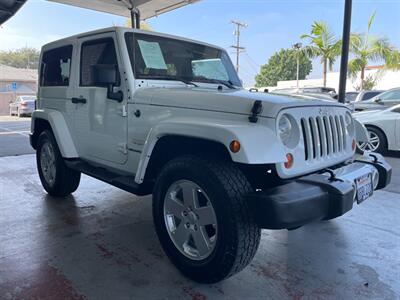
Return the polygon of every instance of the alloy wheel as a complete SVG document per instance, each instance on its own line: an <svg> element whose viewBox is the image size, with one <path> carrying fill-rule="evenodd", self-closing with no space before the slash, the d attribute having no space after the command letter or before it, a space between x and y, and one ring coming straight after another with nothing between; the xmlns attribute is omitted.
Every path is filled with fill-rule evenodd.
<svg viewBox="0 0 400 300"><path fill-rule="evenodd" d="M194 182L187 180L179 180L171 185L165 196L164 203L164 217L166 228L171 239L177 249L185 256L193 260L202 260L208 257L214 250L217 239L217 221L215 211L209 198L205 192Z"/></svg>

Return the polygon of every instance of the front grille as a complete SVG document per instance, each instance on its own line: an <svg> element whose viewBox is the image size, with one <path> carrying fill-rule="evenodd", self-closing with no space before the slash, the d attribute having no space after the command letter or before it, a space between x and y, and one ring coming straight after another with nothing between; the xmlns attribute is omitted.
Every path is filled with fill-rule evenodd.
<svg viewBox="0 0 400 300"><path fill-rule="evenodd" d="M343 115L328 115L324 116L319 116L305 117L301 118L301 126L303 137L305 153L304 153L306 161L311 161L315 159L319 159L335 155L346 150L346 129Z"/></svg>

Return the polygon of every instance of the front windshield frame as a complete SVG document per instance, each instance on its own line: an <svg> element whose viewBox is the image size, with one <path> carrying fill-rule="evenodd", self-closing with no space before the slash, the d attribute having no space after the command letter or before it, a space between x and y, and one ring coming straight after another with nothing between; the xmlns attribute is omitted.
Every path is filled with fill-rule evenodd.
<svg viewBox="0 0 400 300"><path fill-rule="evenodd" d="M220 84L220 83L238 88L242 88L242 84L229 56L225 50L200 43L182 40L175 38L143 33L133 32L125 32L125 41L135 79L159 80L186 81L199 83ZM218 59L221 61L221 65L225 68L226 75L228 76L227 80L223 80L215 78L203 78L197 77L192 74L180 74L172 75L168 74L161 76L156 74L152 75L143 73L139 68L145 66L144 60L139 47L138 42L139 40L152 41L165 41L167 42L181 44L183 50L186 43L186 48L196 48L203 49L203 54L206 51L216 53L216 57L203 59L206 60ZM198 59L193 59L189 58L192 65L194 61L198 61ZM141 54L141 58L137 56Z"/></svg>

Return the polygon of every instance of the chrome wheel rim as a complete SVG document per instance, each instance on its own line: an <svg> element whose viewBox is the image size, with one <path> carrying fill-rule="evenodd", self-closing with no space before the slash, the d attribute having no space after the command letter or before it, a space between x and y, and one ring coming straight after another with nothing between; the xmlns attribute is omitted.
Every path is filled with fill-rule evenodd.
<svg viewBox="0 0 400 300"><path fill-rule="evenodd" d="M164 198L164 217L166 228L171 239L177 249L185 256L193 260L202 260L208 257L213 251L215 247L217 239L217 221L215 211L209 198L205 192L194 182L187 180L179 180L170 186Z"/></svg>
<svg viewBox="0 0 400 300"><path fill-rule="evenodd" d="M358 147L363 151L369 151L373 152L377 150L378 149L380 145L380 141L379 137L376 133L372 131L368 131L369 137L369 142L366 142L358 143Z"/></svg>
<svg viewBox="0 0 400 300"><path fill-rule="evenodd" d="M54 149L51 143L49 142L45 142L41 148L40 157L40 163L43 176L47 183L51 186L54 184L56 175L56 161L55 156Z"/></svg>

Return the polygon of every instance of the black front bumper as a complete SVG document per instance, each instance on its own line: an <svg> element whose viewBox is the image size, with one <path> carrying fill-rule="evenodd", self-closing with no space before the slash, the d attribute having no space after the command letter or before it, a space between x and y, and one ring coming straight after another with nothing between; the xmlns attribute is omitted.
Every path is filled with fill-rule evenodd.
<svg viewBox="0 0 400 300"><path fill-rule="evenodd" d="M355 189L354 184L346 180L337 179L321 174L313 174L293 180L289 183L264 191L259 192L255 192L246 196L247 199L256 221L261 228L272 229L293 229L314 221L318 220L335 218L342 215L351 210L353 206ZM375 167L379 175L379 180L376 189L382 189L390 183L392 170L390 165L378 154L373 153L359 158L357 162Z"/></svg>

